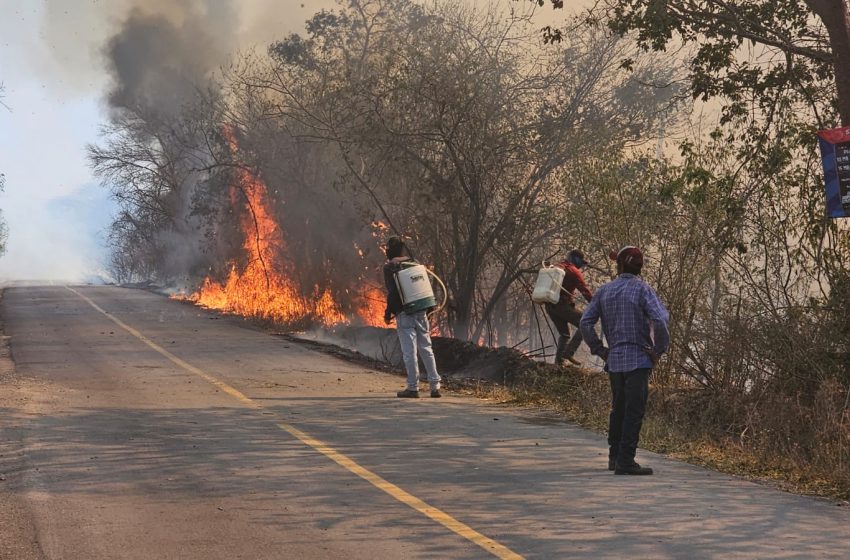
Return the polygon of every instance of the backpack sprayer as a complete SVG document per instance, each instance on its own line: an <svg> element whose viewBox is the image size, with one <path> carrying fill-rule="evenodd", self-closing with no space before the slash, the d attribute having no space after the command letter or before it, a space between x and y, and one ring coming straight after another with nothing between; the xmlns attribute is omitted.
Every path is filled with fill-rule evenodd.
<svg viewBox="0 0 850 560"><path fill-rule="evenodd" d="M401 269L394 274L396 284L402 303L404 312L410 314L430 308L436 308L431 314L438 312L444 307L447 300L447 291L443 282L438 276L421 264L413 262L400 262ZM443 300L438 307L429 276L433 277L441 286L443 293Z"/></svg>
<svg viewBox="0 0 850 560"><path fill-rule="evenodd" d="M562 284L565 276L565 270L560 267L549 264L544 260L541 264L541 268L538 273L533 291L531 297L533 302L537 304L547 304L545 303L557 304L560 298L561 291L565 291ZM586 266L598 270L600 270L589 265L584 259L582 255L572 258L573 250L568 257L568 261L580 268Z"/></svg>
<svg viewBox="0 0 850 560"><path fill-rule="evenodd" d="M545 303L557 304L560 298L560 293L562 289L562 283L565 276L565 270L559 267L552 265L547 265L545 261L541 264L531 297L532 301L536 304L547 304Z"/></svg>

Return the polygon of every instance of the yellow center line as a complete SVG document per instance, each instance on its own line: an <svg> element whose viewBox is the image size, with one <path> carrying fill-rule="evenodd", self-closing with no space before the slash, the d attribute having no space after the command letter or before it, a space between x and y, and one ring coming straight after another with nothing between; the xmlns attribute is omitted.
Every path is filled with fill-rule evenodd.
<svg viewBox="0 0 850 560"><path fill-rule="evenodd" d="M478 532L439 509L434 507L362 466L352 459L319 440L289 424L279 422L277 426L313 449L321 453L350 472L360 477L392 497L470 541L498 558L506 560L523 560L523 557L501 544ZM225 393L230 395L249 408L260 410L265 408L241 392L174 355L145 336L140 332L104 310L89 298L73 288L66 286L68 290L74 293L116 324L179 367L200 377Z"/></svg>

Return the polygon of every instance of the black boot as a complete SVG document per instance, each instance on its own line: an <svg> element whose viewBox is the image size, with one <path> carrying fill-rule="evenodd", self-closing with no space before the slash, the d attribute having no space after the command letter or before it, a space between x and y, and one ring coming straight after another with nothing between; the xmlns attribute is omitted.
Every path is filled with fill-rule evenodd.
<svg viewBox="0 0 850 560"><path fill-rule="evenodd" d="M631 463L625 464L616 463L614 471L615 475L653 475L653 470L648 467L642 467L636 462L632 461Z"/></svg>

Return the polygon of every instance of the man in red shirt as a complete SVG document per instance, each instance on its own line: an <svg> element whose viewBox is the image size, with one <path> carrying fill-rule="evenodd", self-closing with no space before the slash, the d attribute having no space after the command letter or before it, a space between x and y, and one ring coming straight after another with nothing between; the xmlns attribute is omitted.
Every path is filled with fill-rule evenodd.
<svg viewBox="0 0 850 560"><path fill-rule="evenodd" d="M587 266L584 253L578 249L573 249L567 255L566 260L556 265L565 271L559 301L555 304L547 303L545 307L548 314L557 329L559 336L555 358L555 363L560 365L566 360L575 365L581 365L581 361L572 358L582 341L582 337L579 327L582 313L575 308L575 291L578 290L589 303L592 298L592 294L585 282L581 269ZM569 323L575 327L574 333L570 339Z"/></svg>

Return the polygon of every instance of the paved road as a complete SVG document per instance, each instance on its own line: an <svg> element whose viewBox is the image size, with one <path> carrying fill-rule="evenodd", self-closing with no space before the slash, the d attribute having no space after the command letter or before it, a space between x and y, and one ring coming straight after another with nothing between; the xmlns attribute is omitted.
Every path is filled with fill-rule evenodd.
<svg viewBox="0 0 850 560"><path fill-rule="evenodd" d="M138 290L62 286L8 289L2 299L2 313L17 371L0 376L0 489L0 558L130 559L301 559L652 558L850 558L850 508L793 495L642 452L643 461L657 469L654 478L617 477L605 470L607 454L603 438L542 414L506 408L466 398L404 400L393 398L403 378L371 371L250 328L239 322Z"/></svg>

